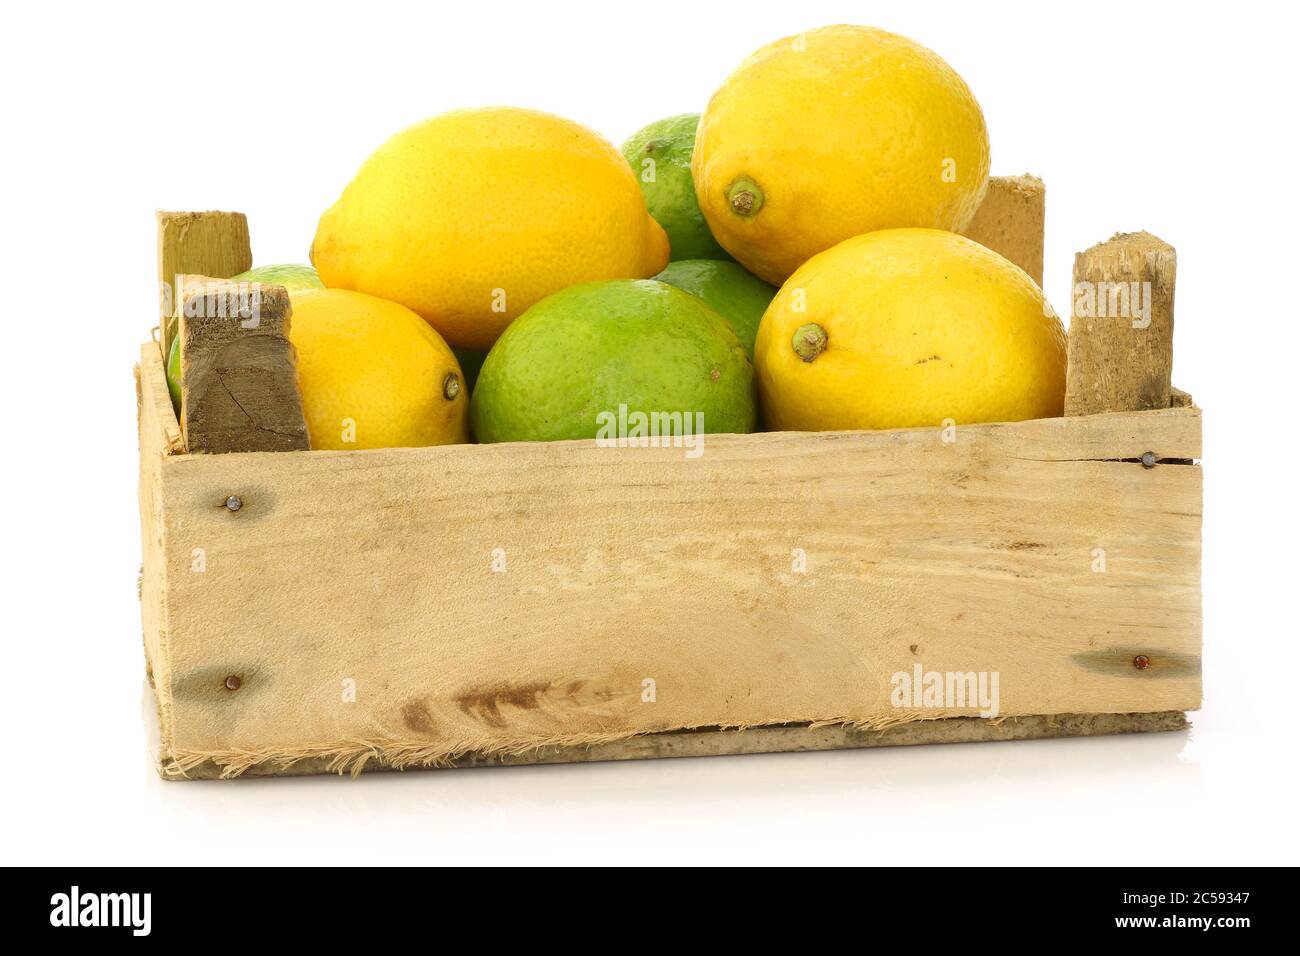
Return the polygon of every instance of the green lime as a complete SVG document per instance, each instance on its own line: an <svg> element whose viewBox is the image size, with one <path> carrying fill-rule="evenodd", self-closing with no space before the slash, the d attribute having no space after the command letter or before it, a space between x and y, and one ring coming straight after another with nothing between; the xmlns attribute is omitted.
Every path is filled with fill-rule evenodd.
<svg viewBox="0 0 1300 956"><path fill-rule="evenodd" d="M677 287L699 297L730 322L751 360L759 324L769 304L779 290L754 276L737 263L706 259L673 261L655 279Z"/></svg>
<svg viewBox="0 0 1300 956"><path fill-rule="evenodd" d="M669 237L672 259L709 259L728 260L732 258L715 240L699 208L691 172L691 161L700 114L683 114L652 123L631 136L622 146L622 151L635 172L651 216L661 225Z"/></svg>
<svg viewBox="0 0 1300 956"><path fill-rule="evenodd" d="M460 366L467 390L472 393L482 366L486 358L486 352L473 351L464 349L454 348L452 350Z"/></svg>
<svg viewBox="0 0 1300 956"><path fill-rule="evenodd" d="M180 418L182 396L180 384L181 380L179 336L175 336L171 344L165 367L165 376L168 389L176 416Z"/></svg>
<svg viewBox="0 0 1300 956"><path fill-rule="evenodd" d="M255 268L230 278L231 282L259 282L266 285L282 286L290 293L312 289L322 289L326 287L318 276L316 271L312 266L297 264L275 264Z"/></svg>
<svg viewBox="0 0 1300 956"><path fill-rule="evenodd" d="M752 431L757 414L753 366L728 323L701 300L667 284L651 280L608 280L573 286L537 302L510 325L490 351L482 369L471 402L471 425L479 442L684 436L702 433L740 433Z"/></svg>

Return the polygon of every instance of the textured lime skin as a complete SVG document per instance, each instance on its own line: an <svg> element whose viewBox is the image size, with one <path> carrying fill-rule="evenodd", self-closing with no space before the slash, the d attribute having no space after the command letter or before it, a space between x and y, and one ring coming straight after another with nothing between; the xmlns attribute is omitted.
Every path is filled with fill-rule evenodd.
<svg viewBox="0 0 1300 956"><path fill-rule="evenodd" d="M673 261L654 279L667 283L697 296L730 322L752 361L759 322L778 289L753 276L737 263L705 259Z"/></svg>
<svg viewBox="0 0 1300 956"><path fill-rule="evenodd" d="M600 437L602 411L618 416L621 404L630 412L703 413L703 432L740 433L752 431L756 420L756 393L752 365L729 323L696 297L655 280L611 280L573 286L535 304L510 325L487 356L471 402L471 425L479 442L564 440Z"/></svg>
<svg viewBox="0 0 1300 956"><path fill-rule="evenodd" d="M732 260L730 256L715 239L698 205L691 168L696 132L701 114L683 114L649 124L630 137L621 147L636 176L651 216L662 226L669 238L672 260L699 259ZM654 181L647 181L652 170Z"/></svg>
<svg viewBox="0 0 1300 956"><path fill-rule="evenodd" d="M283 286L289 293L313 289L322 289L326 287L312 266L297 264L275 264L254 268L231 278L231 282L259 282L266 285Z"/></svg>

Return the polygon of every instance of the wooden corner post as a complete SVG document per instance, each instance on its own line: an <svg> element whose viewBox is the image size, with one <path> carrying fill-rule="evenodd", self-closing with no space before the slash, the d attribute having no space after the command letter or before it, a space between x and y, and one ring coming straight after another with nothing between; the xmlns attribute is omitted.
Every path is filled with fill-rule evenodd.
<svg viewBox="0 0 1300 956"><path fill-rule="evenodd" d="M165 362L177 330L177 320L183 300L183 277L189 275L230 278L252 268L252 256L247 218L243 213L216 211L194 212L160 211L156 212L161 315L160 321L162 354Z"/></svg>
<svg viewBox="0 0 1300 956"><path fill-rule="evenodd" d="M296 381L294 354L289 338L291 308L288 293L283 287L209 281L204 288L184 294L179 326L182 379L180 424L189 453L307 450L308 437Z"/></svg>
<svg viewBox="0 0 1300 956"><path fill-rule="evenodd" d="M178 416L187 451L194 453L304 450L310 447L296 377L295 353L289 339L291 308L287 290L278 286L223 281L252 267L247 220L241 212L161 212L157 213L160 289L163 306L161 344L163 362L167 361L174 340L179 340L181 403Z"/></svg>
<svg viewBox="0 0 1300 956"><path fill-rule="evenodd" d="M1118 235L1076 255L1073 272L1071 321L1069 331L1065 415L1070 416L1112 412L1168 408L1183 396L1171 387L1176 257L1174 248L1147 232Z"/></svg>

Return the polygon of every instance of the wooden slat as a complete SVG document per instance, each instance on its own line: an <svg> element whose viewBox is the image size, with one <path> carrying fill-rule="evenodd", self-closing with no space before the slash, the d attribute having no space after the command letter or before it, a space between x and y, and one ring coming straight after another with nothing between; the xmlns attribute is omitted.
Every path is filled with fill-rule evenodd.
<svg viewBox="0 0 1300 956"><path fill-rule="evenodd" d="M161 683L170 766L271 764L286 755L359 758L379 747L397 764L444 762L459 755L528 752L540 745L585 745L685 728L846 721L870 728L917 716L968 716L971 708L902 713L890 703L891 675L911 669L999 672L1004 716L1193 710L1200 700L1200 468L1181 464L1141 466L1144 451L1171 462L1200 458L1200 411L1183 409L959 428L951 445L938 430L709 436L698 459L679 449L599 448L588 442L169 457L157 477L165 554L169 680ZM203 574L190 570L195 547L207 556ZM242 498L238 513L223 507L231 493Z"/></svg>
<svg viewBox="0 0 1300 956"><path fill-rule="evenodd" d="M1027 174L1023 176L991 177L987 195L964 234L998 253L1024 270L1041 288L1043 281L1045 206L1045 188L1042 180Z"/></svg>
<svg viewBox="0 0 1300 956"><path fill-rule="evenodd" d="M151 680L156 687L170 687L169 656L164 647L166 631L166 548L163 538L164 510L162 470L164 458L184 452L180 430L166 386L158 343L150 342L142 346L140 363L136 368L137 405L140 447L139 497L142 544L142 563L139 584L146 663ZM169 733L172 726L170 694L156 694L160 723Z"/></svg>
<svg viewBox="0 0 1300 956"><path fill-rule="evenodd" d="M163 456L182 454L185 450L183 435L179 425L166 383L159 343L149 342L142 345L140 363L136 368L138 411L138 419L142 447L148 442L152 450Z"/></svg>

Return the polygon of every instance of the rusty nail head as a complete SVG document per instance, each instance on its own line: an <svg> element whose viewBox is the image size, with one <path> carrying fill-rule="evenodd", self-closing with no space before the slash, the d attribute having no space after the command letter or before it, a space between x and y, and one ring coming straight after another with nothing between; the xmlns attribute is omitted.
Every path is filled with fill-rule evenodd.
<svg viewBox="0 0 1300 956"><path fill-rule="evenodd" d="M236 495L230 495L225 502L225 507L232 512L236 512L240 510L243 504L241 498Z"/></svg>
<svg viewBox="0 0 1300 956"><path fill-rule="evenodd" d="M1157 463L1157 457L1155 452L1151 451L1146 451L1141 457L1141 462L1144 468L1154 468Z"/></svg>
<svg viewBox="0 0 1300 956"><path fill-rule="evenodd" d="M227 690L234 691L239 689L242 685L242 679L237 675L231 675L225 677L224 685Z"/></svg>
<svg viewBox="0 0 1300 956"><path fill-rule="evenodd" d="M1134 666L1140 670L1146 670L1150 665L1150 659L1145 655L1136 655L1133 661Z"/></svg>

